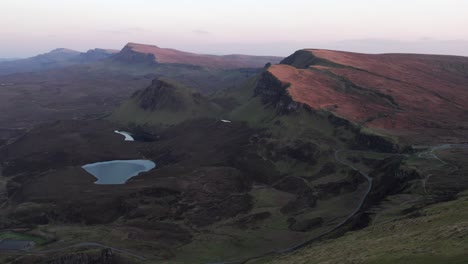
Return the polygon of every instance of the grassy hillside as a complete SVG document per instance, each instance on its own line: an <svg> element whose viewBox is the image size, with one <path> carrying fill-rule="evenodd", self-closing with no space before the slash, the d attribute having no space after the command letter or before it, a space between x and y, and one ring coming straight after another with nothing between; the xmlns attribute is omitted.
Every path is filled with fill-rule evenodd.
<svg viewBox="0 0 468 264"><path fill-rule="evenodd" d="M182 121L204 117L221 118L222 108L202 95L182 85L170 80L161 78L153 81L150 86L142 90L135 92L130 99L123 103L108 119L119 123L160 126L166 126L181 123Z"/></svg>
<svg viewBox="0 0 468 264"><path fill-rule="evenodd" d="M456 200L430 206L413 215L380 223L374 224L362 230L348 233L342 237L321 242L308 247L296 253L248 262L251 263L295 263L299 264L314 263L355 263L378 264L404 263L413 264L466 263L468 259L468 212L464 209L468 208L468 191L460 194Z"/></svg>
<svg viewBox="0 0 468 264"><path fill-rule="evenodd" d="M468 154L460 150L427 146L415 150L397 145L398 141L335 115L330 109L316 109L294 100L289 91L290 83L283 82L267 69L257 76L249 79L238 89L225 89L210 97L205 96L185 85L166 78L156 78L148 87L137 91L108 118L114 122L105 122L101 119L65 121L35 128L19 140L0 150L8 204L1 210L0 226L28 224L32 230L54 235L55 241L38 249L49 249L92 241L125 249L145 256L149 263L204 263L238 261L260 256L268 256L252 261L290 263L392 263L396 262L423 263L426 259L456 263L465 257L466 214L462 211L468 201L467 194L458 194L468 188L466 177ZM94 179L80 168L84 163L115 159L146 159L156 161L158 168L133 178L123 185L104 186L94 184ZM112 131L120 127L130 128L136 123L142 133L151 136L149 140L126 142ZM309 242L316 243L294 254L270 256L268 252L284 252L291 248ZM133 74L141 74L152 67L169 67L142 64ZM28 263L27 259L20 258L17 263ZM44 259L57 257L45 254ZM62 252L55 255L69 254L73 252Z"/></svg>

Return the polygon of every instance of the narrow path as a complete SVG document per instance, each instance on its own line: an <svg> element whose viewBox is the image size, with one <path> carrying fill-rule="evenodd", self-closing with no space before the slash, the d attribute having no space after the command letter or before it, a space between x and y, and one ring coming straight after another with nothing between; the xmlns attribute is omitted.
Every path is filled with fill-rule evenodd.
<svg viewBox="0 0 468 264"><path fill-rule="evenodd" d="M291 247L279 250L276 250L252 257L240 261L224 262L212 262L207 264L244 264L249 261L275 254L280 254L289 253L305 247L306 246L327 235L341 227L345 224L361 210L362 207L372 188L372 178L367 175L366 173L361 171L353 165L343 161L339 156L339 153L351 150L335 150L334 157L337 162L343 165L347 166L356 171L360 173L360 175L364 177L368 183L366 191L360 200L357 207L343 220L331 228L313 237L306 241Z"/></svg>

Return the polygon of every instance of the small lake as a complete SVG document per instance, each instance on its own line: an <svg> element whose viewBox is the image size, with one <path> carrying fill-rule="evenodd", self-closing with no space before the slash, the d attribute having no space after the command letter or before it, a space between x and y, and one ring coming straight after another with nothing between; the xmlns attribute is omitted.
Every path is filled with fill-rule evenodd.
<svg viewBox="0 0 468 264"><path fill-rule="evenodd" d="M156 164L149 160L116 160L110 161L100 162L89 164L82 166L83 169L97 178L96 184L125 184L127 180L137 175L142 172L146 172L151 170L151 169L155 168Z"/></svg>
<svg viewBox="0 0 468 264"><path fill-rule="evenodd" d="M116 130L113 132L124 136L124 140L127 141L135 141L133 137L130 133L125 131L120 131Z"/></svg>

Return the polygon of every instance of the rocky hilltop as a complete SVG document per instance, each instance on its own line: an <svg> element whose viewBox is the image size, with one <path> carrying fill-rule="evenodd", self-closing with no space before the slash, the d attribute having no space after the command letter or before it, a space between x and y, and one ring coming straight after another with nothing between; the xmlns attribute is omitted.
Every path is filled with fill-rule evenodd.
<svg viewBox="0 0 468 264"><path fill-rule="evenodd" d="M174 81L163 78L157 78L152 81L151 85L144 89L137 91L112 114L111 119L117 121L125 123L132 123L169 124L175 124L190 119L200 117L214 117L221 112L221 107L201 94Z"/></svg>
<svg viewBox="0 0 468 264"><path fill-rule="evenodd" d="M280 64L269 67L263 75L263 82L274 84L273 78L277 78L276 87L280 83L292 100L306 105L313 109L322 109L353 122L370 128L398 135L424 131L432 136L444 134L457 138L461 137L468 129L466 118L468 111L468 57L402 54L384 54L376 55L324 50L300 50L283 60ZM257 90L262 91L265 84L261 83Z"/></svg>

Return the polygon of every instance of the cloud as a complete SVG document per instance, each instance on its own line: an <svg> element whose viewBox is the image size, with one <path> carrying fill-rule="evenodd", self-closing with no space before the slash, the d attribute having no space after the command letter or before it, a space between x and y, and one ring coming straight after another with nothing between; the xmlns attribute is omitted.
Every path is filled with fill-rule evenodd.
<svg viewBox="0 0 468 264"><path fill-rule="evenodd" d="M129 31L138 32L147 31L145 28L139 27L128 27L127 30Z"/></svg>
<svg viewBox="0 0 468 264"><path fill-rule="evenodd" d="M193 33L201 35L203 35L212 34L209 32L204 30L198 29L196 30L194 30Z"/></svg>
<svg viewBox="0 0 468 264"><path fill-rule="evenodd" d="M96 32L102 33L116 35L126 35L131 34L131 32L124 30L99 30Z"/></svg>
<svg viewBox="0 0 468 264"><path fill-rule="evenodd" d="M127 27L129 28L117 29L102 29L97 31L100 33L102 33L116 35L126 35L135 34L147 31L147 30L141 27Z"/></svg>
<svg viewBox="0 0 468 264"><path fill-rule="evenodd" d="M338 42L322 43L318 48L332 49L368 53L417 53L434 54L455 55L468 56L468 40L438 40L429 38L425 38L424 40L419 39L414 41L405 41L385 39L368 39L346 40Z"/></svg>

